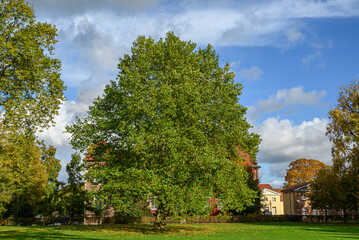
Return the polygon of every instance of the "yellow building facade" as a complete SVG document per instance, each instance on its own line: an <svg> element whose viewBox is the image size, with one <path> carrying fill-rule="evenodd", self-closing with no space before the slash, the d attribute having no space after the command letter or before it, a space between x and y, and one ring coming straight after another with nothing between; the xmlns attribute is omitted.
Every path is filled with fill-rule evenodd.
<svg viewBox="0 0 359 240"><path fill-rule="evenodd" d="M279 188L277 191L274 189L264 188L262 189L261 190L261 210L263 214L274 215L283 215L284 213L284 208L282 194L281 195Z"/></svg>

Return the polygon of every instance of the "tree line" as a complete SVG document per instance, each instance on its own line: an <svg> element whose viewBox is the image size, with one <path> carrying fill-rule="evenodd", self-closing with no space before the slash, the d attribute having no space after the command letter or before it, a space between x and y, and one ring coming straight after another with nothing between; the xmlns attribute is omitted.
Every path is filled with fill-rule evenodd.
<svg viewBox="0 0 359 240"><path fill-rule="evenodd" d="M284 187L290 187L298 183L311 182L311 191L309 197L313 208L318 209L334 209L339 212L343 212L344 216L349 212L353 213L359 216L359 138L359 84L355 80L347 85L343 85L339 87L338 103L333 109L329 111L329 118L331 121L327 126L326 134L332 143L332 165L328 166L320 161L312 159L298 159L290 163L286 174Z"/></svg>

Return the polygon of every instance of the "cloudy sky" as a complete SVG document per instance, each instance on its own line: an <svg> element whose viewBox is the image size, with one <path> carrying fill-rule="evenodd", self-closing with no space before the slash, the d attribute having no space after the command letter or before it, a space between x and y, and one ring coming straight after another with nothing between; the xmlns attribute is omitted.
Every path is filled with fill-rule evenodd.
<svg viewBox="0 0 359 240"><path fill-rule="evenodd" d="M231 63L232 69L236 74L236 81L244 85L243 93L240 98L240 103L248 108L247 118L253 126L253 131L261 135L262 141L257 159L262 167L260 171L262 183L271 183L277 187L283 182L287 167L290 162L299 158L312 158L331 164L330 144L325 134L329 111L336 103L338 92L338 86L359 78L359 0L300 1L286 1L212 0L207 1L195 0L172 1L168 0L76 0L72 1L60 0L31 0L39 21L46 21L57 26L59 35L56 47L56 57L62 59L62 78L67 86L65 94L68 100L62 105L59 116L55 119L57 124L39 136L49 144L56 146L63 166L68 162L73 151L68 143L69 135L64 132L66 124L71 124L77 116L85 116L88 107L96 96L100 95L105 85L116 77L118 60L125 53L129 53L133 41L140 35L150 36L155 39L165 36L165 32L172 31L183 40L190 40L202 48L208 44L213 45L220 57L221 64ZM66 174L63 170L60 175L61 180L66 180Z"/></svg>

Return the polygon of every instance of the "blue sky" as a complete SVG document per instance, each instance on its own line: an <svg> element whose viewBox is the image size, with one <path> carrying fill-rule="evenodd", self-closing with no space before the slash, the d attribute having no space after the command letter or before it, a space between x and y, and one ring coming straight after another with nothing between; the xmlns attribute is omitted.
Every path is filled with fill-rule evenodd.
<svg viewBox="0 0 359 240"><path fill-rule="evenodd" d="M359 1L350 0L316 1L268 1L214 1L188 0L180 1L158 0L105 0L101 1L89 0L64 1L56 0L31 0L39 20L56 24L59 30L59 41L56 45L56 56L62 60L62 78L67 86L66 96L68 100L62 105L59 116L55 119L57 125L38 135L42 139L58 148L57 156L61 159L63 167L68 162L73 151L68 143L69 134L64 133L64 126L73 122L76 116L84 116L94 97L100 95L105 85L116 76L118 60L125 53L129 53L131 45L138 35L152 36L155 40L164 37L166 32L173 31L183 40L190 40L202 48L208 44L213 45L219 55L221 64L229 61L236 76L236 81L243 84L243 93L240 97L240 103L248 108L247 118L253 126L253 131L261 135L262 141L257 160L262 167L260 171L261 183L270 183L278 188L284 180L286 168L290 162L302 157L316 159L331 164L330 143L325 135L325 129L328 122L328 112L337 102L338 86L359 78ZM66 173L62 171L59 177L66 181Z"/></svg>

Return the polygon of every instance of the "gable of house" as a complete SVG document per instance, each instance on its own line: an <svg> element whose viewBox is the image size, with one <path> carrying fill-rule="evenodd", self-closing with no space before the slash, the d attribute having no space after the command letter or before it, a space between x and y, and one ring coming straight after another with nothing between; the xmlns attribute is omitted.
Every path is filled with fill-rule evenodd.
<svg viewBox="0 0 359 240"><path fill-rule="evenodd" d="M280 215L284 214L283 206L282 193L277 190L279 189L273 189L270 184L259 184L259 188L261 189L261 206L262 204L261 211L265 214Z"/></svg>

